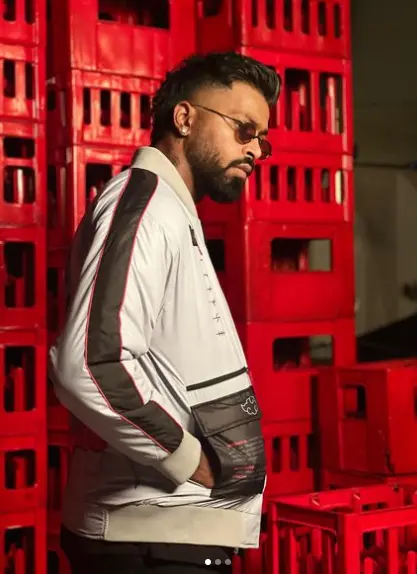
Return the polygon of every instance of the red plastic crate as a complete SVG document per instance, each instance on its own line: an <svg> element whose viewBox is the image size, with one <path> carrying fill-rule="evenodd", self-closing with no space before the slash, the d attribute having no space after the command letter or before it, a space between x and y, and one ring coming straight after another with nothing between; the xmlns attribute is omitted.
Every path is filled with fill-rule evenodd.
<svg viewBox="0 0 417 574"><path fill-rule="evenodd" d="M343 489L361 486L370 486L378 484L387 484L393 486L400 484L404 484L417 486L417 474L408 474L393 476L379 475L361 472L345 472L322 469L320 473L320 488L323 490Z"/></svg>
<svg viewBox="0 0 417 574"><path fill-rule="evenodd" d="M361 472L352 472L334 471L326 469L321 469L320 474L320 490L327 490L344 489L367 486L372 486L376 484L398 484L398 478L396 477L378 476ZM402 477L399 479L408 484L413 482L408 480L408 477Z"/></svg>
<svg viewBox="0 0 417 574"><path fill-rule="evenodd" d="M322 364L349 365L355 363L356 355L355 325L353 318L331 322L315 323L237 323L237 330L247 357L250 369L255 379L264 380L271 380L271 375L277 371L286 375L304 372L309 376Z"/></svg>
<svg viewBox="0 0 417 574"><path fill-rule="evenodd" d="M0 43L0 80L3 88L0 92L0 118L36 121L45 121L45 87L46 75L44 57L45 57L44 48L20 45Z"/></svg>
<svg viewBox="0 0 417 574"><path fill-rule="evenodd" d="M47 551L48 561L47 574L72 574L71 568L65 554L61 548L60 543L60 536L56 534L48 534L47 541Z"/></svg>
<svg viewBox="0 0 417 574"><path fill-rule="evenodd" d="M59 3L51 2L51 23L48 33L51 48L48 52L49 60L49 76L72 68L138 77L163 79L166 73L181 60L196 51L196 21L194 0L156 0L141 2L130 0L124 2L108 0L66 0Z"/></svg>
<svg viewBox="0 0 417 574"><path fill-rule="evenodd" d="M354 365L333 369L324 369L320 372L318 389L319 422L321 427L322 459L324 468L333 470L354 471L391 475L417 472L417 455L410 446L417 437L417 421L415 409L415 400L417 384L417 360L398 360Z"/></svg>
<svg viewBox="0 0 417 574"><path fill-rule="evenodd" d="M273 0L266 2L259 0L198 0L198 48L201 52L232 50L242 45L273 49L281 51L297 52L346 58L350 57L350 2L346 0L287 0Z"/></svg>
<svg viewBox="0 0 417 574"><path fill-rule="evenodd" d="M271 502L269 511L268 552L268 573L297 574L301 571L309 574L315 572L330 572L334 574L355 574L410 573L415 571L417 565L416 556L417 497L415 487L406 487L374 486L309 494L282 498Z"/></svg>
<svg viewBox="0 0 417 574"><path fill-rule="evenodd" d="M123 148L75 146L65 149L50 149L48 164L48 243L49 249L57 249L68 248L74 233L83 215L88 204L102 188L112 176L129 167L136 148Z"/></svg>
<svg viewBox="0 0 417 574"><path fill-rule="evenodd" d="M46 4L45 0L4 0L3 4L3 8L0 15L0 42L5 42L26 45L38 45L45 46L46 38Z"/></svg>
<svg viewBox="0 0 417 574"><path fill-rule="evenodd" d="M5 330L26 330L46 327L46 261L45 230L41 228L10 228L0 228L0 265L2 290L0 288L0 327Z"/></svg>
<svg viewBox="0 0 417 574"><path fill-rule="evenodd" d="M251 371L262 413L264 420L269 422L274 421L286 422L291 421L310 420L313 415L313 383L316 372L315 368L284 369L274 368L273 358L274 348L261 349L260 344L254 353L247 354L249 365L254 365ZM259 359L263 356L264 362ZM255 347L258 342L253 342Z"/></svg>
<svg viewBox="0 0 417 574"><path fill-rule="evenodd" d="M65 249L57 251L48 251L47 285L48 293L47 299L48 311L48 342L49 346L54 344L65 323L67 307L66 292L67 288L66 281L66 275L69 258L69 249ZM58 400L53 389L52 381L48 381L47 388L47 410L48 430L63 432L69 431L70 425L70 416L68 411L61 404Z"/></svg>
<svg viewBox="0 0 417 574"><path fill-rule="evenodd" d="M233 574L262 574L266 565L267 543L267 537L266 533L261 532L259 544L259 548L246 550L242 554L237 556L235 555L232 561L233 567Z"/></svg>
<svg viewBox="0 0 417 574"><path fill-rule="evenodd" d="M267 462L267 481L264 495L266 500L272 497L303 492L309 492L315 488L318 460L316 453L316 441L311 420L309 421L279 422L269 422L263 424L263 432Z"/></svg>
<svg viewBox="0 0 417 574"><path fill-rule="evenodd" d="M272 109L268 137L276 153L280 153L283 150L324 154L353 155L353 136L352 132L353 114L352 89L352 74L350 61L328 58L311 57L250 48L241 48L239 52L254 58L275 69L281 76L283 83L277 106Z"/></svg>
<svg viewBox="0 0 417 574"><path fill-rule="evenodd" d="M47 258L47 295L48 317L48 334L50 338L55 339L59 334L64 326L67 312L67 276L69 261L69 248L55 251L48 251Z"/></svg>
<svg viewBox="0 0 417 574"><path fill-rule="evenodd" d="M53 78L48 85L48 142L53 147L64 147L70 145L93 144L97 145L138 147L149 145L151 121L151 99L160 85L159 81L145 78L108 75L97 72L85 72L71 69L67 74Z"/></svg>
<svg viewBox="0 0 417 574"><path fill-rule="evenodd" d="M352 224L327 225L289 224L252 221L245 224L203 224L207 246L235 320L242 321L289 322L324 321L354 316L354 251L353 228Z"/></svg>
<svg viewBox="0 0 417 574"><path fill-rule="evenodd" d="M48 430L51 432L69 432L71 424L71 419L69 411L59 402L55 394L51 382L48 385L48 403L47 412Z"/></svg>
<svg viewBox="0 0 417 574"><path fill-rule="evenodd" d="M18 332L10 331L0 331L0 432L0 436L16 434L35 434L41 428L46 426L46 333L42 331L22 331Z"/></svg>
<svg viewBox="0 0 417 574"><path fill-rule="evenodd" d="M48 440L48 533L53 534L59 534L61 525L61 516L62 500L68 477L70 463L73 447L73 443L69 434L53 432L49 433Z"/></svg>
<svg viewBox="0 0 417 574"><path fill-rule="evenodd" d="M3 121L0 125L0 176L2 183L2 192L0 196L0 225L9 225L21 226L36 225L40 226L46 224L46 204L44 190L45 156L46 146L45 142L44 125L26 122Z"/></svg>
<svg viewBox="0 0 417 574"><path fill-rule="evenodd" d="M294 338L286 338L281 326L273 323L259 323L250 325L238 324L238 330L245 352L264 421L269 422L309 421L312 417L312 399L313 381L317 371L311 361L308 346L308 339Z"/></svg>
<svg viewBox="0 0 417 574"><path fill-rule="evenodd" d="M46 549L47 545L46 534L46 511L43 507L31 512L22 512L10 514L0 514L0 542L1 546L0 555L0 574L45 574L47 566L46 561Z"/></svg>
<svg viewBox="0 0 417 574"><path fill-rule="evenodd" d="M218 204L206 197L198 206L199 215L204 222L217 223L240 221L260 220L287 223L334 223L351 222L353 218L353 203L354 195L352 157L346 156L294 153L277 150L270 159L258 163L253 174L249 177L244 194L239 202L230 204Z"/></svg>
<svg viewBox="0 0 417 574"><path fill-rule="evenodd" d="M47 481L46 471L47 467L46 450L46 424L43 424L44 433L40 424L37 435L6 437L0 437L0 514L18 512L32 508L43 507L46 503Z"/></svg>

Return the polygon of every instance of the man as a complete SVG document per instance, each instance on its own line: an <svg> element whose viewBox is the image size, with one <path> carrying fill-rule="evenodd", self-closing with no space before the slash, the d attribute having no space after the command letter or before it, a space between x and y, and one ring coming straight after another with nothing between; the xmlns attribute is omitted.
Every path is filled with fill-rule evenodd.
<svg viewBox="0 0 417 574"><path fill-rule="evenodd" d="M74 574L217 573L229 571L234 548L258 547L262 498L265 480L265 459L258 412L243 352L207 251L195 203L206 194L219 203L238 200L257 160L268 157L271 151L267 136L269 109L277 100L280 80L275 72L254 60L231 52L191 57L169 74L154 99L152 145L137 152L131 168L112 179L91 205L75 236L70 268L71 303L67 323L58 344L51 351L51 375L59 398L79 421L75 427L76 446L64 500L62 544L70 560Z"/></svg>

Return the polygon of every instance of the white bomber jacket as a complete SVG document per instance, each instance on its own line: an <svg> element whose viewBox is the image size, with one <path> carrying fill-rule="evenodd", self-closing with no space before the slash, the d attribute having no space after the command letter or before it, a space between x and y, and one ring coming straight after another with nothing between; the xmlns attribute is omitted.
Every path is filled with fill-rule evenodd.
<svg viewBox="0 0 417 574"><path fill-rule="evenodd" d="M63 505L63 524L74 533L95 539L208 545L246 548L258 546L263 491L265 482L265 458L259 412L241 345L208 253L193 199L173 164L158 149L142 147L132 167L112 179L92 205L80 225L74 241L70 265L71 301L67 322L58 342L50 351L50 375L59 398L75 417L76 444ZM210 490L190 480L199 463L202 447L215 470L215 487Z"/></svg>

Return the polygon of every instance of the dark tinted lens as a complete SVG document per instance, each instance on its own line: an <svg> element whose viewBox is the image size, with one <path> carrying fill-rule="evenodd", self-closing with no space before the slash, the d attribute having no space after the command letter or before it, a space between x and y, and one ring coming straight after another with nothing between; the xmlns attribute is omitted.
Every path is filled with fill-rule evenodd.
<svg viewBox="0 0 417 574"><path fill-rule="evenodd" d="M257 137L256 133L256 129L254 125L250 123L239 125L238 131L238 135L240 143L244 144L248 143L252 140ZM272 155L272 147L269 141L263 138L258 138L262 154L261 159L266 159Z"/></svg>
<svg viewBox="0 0 417 574"><path fill-rule="evenodd" d="M264 139L260 139L259 142L260 147L262 154L262 155L261 159L265 159L271 156L272 154L272 148L271 144L268 140Z"/></svg>
<svg viewBox="0 0 417 574"><path fill-rule="evenodd" d="M251 124L250 123L246 123L244 124L240 124L239 127L238 132L239 138L242 144L244 144L249 143L255 136L256 138L256 131L255 127Z"/></svg>

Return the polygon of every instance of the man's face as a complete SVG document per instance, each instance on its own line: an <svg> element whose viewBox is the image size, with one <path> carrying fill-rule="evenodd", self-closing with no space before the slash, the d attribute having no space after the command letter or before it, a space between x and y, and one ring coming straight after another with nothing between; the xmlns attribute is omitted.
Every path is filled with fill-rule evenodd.
<svg viewBox="0 0 417 574"><path fill-rule="evenodd" d="M196 196L198 200L207 195L216 202L227 203L238 200L242 194L246 181L253 169L256 161L262 155L258 139L253 139L243 144L239 135L239 124L234 119L245 124L252 124L257 135L266 136L269 118L269 107L263 96L254 87L238 82L230 89L208 88L197 93L191 102L195 107L195 118L190 135L184 142L184 152L193 176ZM233 119L229 119L218 114L223 114Z"/></svg>

